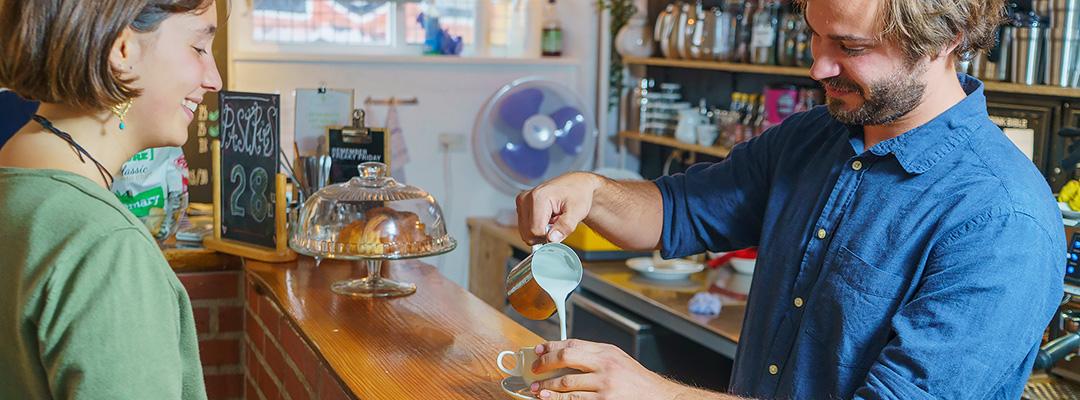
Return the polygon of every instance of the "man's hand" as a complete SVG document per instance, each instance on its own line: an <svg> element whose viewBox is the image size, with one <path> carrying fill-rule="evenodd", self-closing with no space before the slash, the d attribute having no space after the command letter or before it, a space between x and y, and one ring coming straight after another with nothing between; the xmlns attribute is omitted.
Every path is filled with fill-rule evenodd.
<svg viewBox="0 0 1080 400"><path fill-rule="evenodd" d="M520 194L516 198L519 233L524 241L530 244L549 242L560 242L575 229L588 215L592 206L594 191L603 183L603 178L595 174L583 172L573 172L561 176ZM548 225L552 225L549 232Z"/></svg>
<svg viewBox="0 0 1080 400"><path fill-rule="evenodd" d="M682 386L646 369L619 348L612 345L571 339L566 341L552 342L538 345L536 350L539 357L532 367L535 373L542 373L561 368L572 368L582 372L533 383L530 389L543 400L588 400L625 399L671 400L695 390Z"/></svg>

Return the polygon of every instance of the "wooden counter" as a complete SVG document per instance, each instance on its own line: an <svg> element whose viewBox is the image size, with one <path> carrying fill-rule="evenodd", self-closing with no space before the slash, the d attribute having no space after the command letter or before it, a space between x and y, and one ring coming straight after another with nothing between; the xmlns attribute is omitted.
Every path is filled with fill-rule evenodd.
<svg viewBox="0 0 1080 400"><path fill-rule="evenodd" d="M242 262L240 257L225 254L200 247L178 247L175 241L170 241L161 246L163 255L174 271L179 273L213 271L240 269Z"/></svg>
<svg viewBox="0 0 1080 400"><path fill-rule="evenodd" d="M584 263L585 272L581 286L585 289L693 340L702 345L733 359L738 341L745 312L745 303L725 302L720 314L716 316L706 316L693 314L688 311L689 300L694 294L708 289L709 282L705 272L696 273L686 282L672 283L641 278L637 273L625 266L624 261Z"/></svg>
<svg viewBox="0 0 1080 400"><path fill-rule="evenodd" d="M362 399L498 399L507 398L498 385L504 376L494 364L499 351L540 344L543 340L444 277L433 267L414 261L394 262L384 274L398 280L417 284L417 292L410 296L387 299L352 298L331 293L330 286L335 281L360 277L367 274L362 266L328 261L315 269L313 259L302 257L295 262L278 265L246 260L245 271L280 309L287 319L352 397Z"/></svg>

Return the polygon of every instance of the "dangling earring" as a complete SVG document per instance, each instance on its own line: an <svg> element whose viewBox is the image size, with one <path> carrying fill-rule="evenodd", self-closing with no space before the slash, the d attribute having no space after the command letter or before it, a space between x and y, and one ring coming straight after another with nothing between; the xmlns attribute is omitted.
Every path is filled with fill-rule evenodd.
<svg viewBox="0 0 1080 400"><path fill-rule="evenodd" d="M131 107L133 102L131 99L123 103L117 104L111 107L111 112L115 115L120 119L119 127L120 131L125 129L125 124L124 120L128 111Z"/></svg>

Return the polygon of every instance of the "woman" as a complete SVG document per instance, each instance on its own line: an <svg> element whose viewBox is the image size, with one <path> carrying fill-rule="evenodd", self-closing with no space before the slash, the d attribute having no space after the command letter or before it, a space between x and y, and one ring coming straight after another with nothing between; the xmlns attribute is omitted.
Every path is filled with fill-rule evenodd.
<svg viewBox="0 0 1080 400"><path fill-rule="evenodd" d="M189 299L144 226L107 190L124 161L144 148L183 145L196 106L208 93L220 90L221 82L210 48L218 20L214 0L80 0L28 1L0 0L0 85L41 104L35 116L0 149L0 268L0 344L0 399L78 398L111 399L205 399L197 340Z"/></svg>

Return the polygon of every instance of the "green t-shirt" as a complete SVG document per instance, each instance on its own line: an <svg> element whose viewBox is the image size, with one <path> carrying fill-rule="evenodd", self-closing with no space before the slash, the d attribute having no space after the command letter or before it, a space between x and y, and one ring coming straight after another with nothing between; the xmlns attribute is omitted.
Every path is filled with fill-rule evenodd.
<svg viewBox="0 0 1080 400"><path fill-rule="evenodd" d="M0 168L0 377L0 399L206 399L198 350L198 343L189 298L145 227L110 192L79 175L55 170Z"/></svg>

